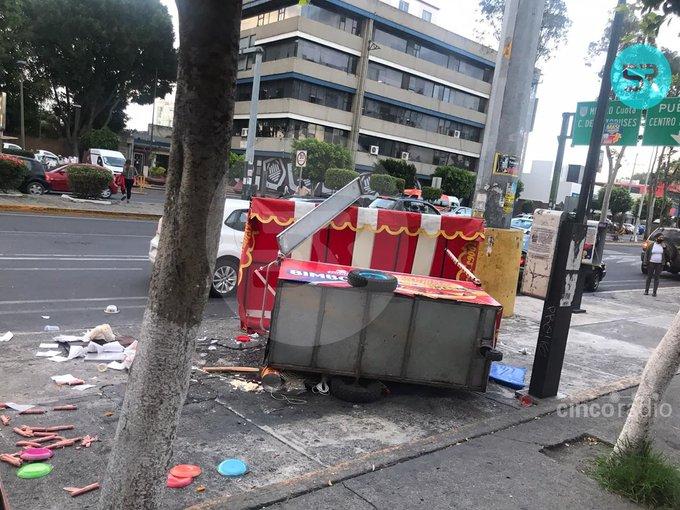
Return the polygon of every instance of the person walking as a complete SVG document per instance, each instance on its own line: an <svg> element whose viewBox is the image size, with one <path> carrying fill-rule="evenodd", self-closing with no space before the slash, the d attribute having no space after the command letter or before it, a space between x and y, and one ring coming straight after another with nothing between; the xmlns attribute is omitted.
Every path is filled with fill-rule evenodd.
<svg viewBox="0 0 680 510"><path fill-rule="evenodd" d="M131 164L131 160L127 159L124 166L122 173L125 181L125 194L122 196L121 201L127 199L127 203L131 202L130 201L134 179L136 172L136 168Z"/></svg>
<svg viewBox="0 0 680 510"><path fill-rule="evenodd" d="M653 290L653 296L656 297L659 284L659 278L663 269L668 261L670 260L668 244L665 243L663 235L659 235L656 239L655 242L649 245L646 252L647 274L645 290L644 294L649 295L649 289L652 278L654 279Z"/></svg>

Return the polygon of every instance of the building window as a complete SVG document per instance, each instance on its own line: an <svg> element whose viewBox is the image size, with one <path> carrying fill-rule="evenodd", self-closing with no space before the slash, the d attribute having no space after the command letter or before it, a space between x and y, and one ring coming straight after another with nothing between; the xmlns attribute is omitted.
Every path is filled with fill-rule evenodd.
<svg viewBox="0 0 680 510"><path fill-rule="evenodd" d="M257 16L257 26L263 26L265 23L265 14L261 14Z"/></svg>
<svg viewBox="0 0 680 510"><path fill-rule="evenodd" d="M424 9L423 8L422 15L422 19L427 22L431 22L432 17L432 13L431 12Z"/></svg>
<svg viewBox="0 0 680 510"><path fill-rule="evenodd" d="M404 12L408 12L409 10L409 4L407 1L401 0L400 0L399 5L399 10L400 10Z"/></svg>
<svg viewBox="0 0 680 510"><path fill-rule="evenodd" d="M320 85L316 85L300 80L264 80L260 87L259 100L265 100L287 98L297 99L327 107L350 112L353 94ZM252 84L237 84L236 101L249 101L251 97Z"/></svg>
<svg viewBox="0 0 680 510"><path fill-rule="evenodd" d="M278 10L277 21L281 21L285 19L286 8L282 8Z"/></svg>
<svg viewBox="0 0 680 510"><path fill-rule="evenodd" d="M299 139L312 138L329 143L343 146L347 146L348 140L348 132L340 129L302 121L285 118L278 119L258 119L256 134L257 138ZM242 128L248 127L248 119L240 119L234 120L233 127L235 133L240 133Z"/></svg>

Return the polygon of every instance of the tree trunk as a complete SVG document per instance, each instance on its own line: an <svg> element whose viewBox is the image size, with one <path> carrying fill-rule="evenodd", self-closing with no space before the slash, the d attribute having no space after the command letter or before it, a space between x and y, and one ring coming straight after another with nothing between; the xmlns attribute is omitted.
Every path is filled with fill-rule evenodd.
<svg viewBox="0 0 680 510"><path fill-rule="evenodd" d="M615 182L617 174L622 165L622 161L626 148L625 146L621 148L620 152L614 153L610 147L606 145L606 154L609 168L607 185L606 185L601 207L600 222L606 222L609 207L611 192Z"/></svg>
<svg viewBox="0 0 680 510"><path fill-rule="evenodd" d="M102 490L99 508L117 510L124 508L156 509L161 507L161 500L181 409L187 393L196 334L201 321L215 260L224 204L228 150L232 126L241 8L241 0L177 0L180 44L173 134L166 187L166 198L157 259L154 268L135 361L132 367Z"/></svg>
<svg viewBox="0 0 680 510"><path fill-rule="evenodd" d="M651 183L650 183L647 195L648 198L647 203L647 215L645 233L645 238L648 238L651 233L654 217L654 210L656 198L656 191L659 180L659 172L663 159L665 148L664 146L658 158L656 170L652 175Z"/></svg>
<svg viewBox="0 0 680 510"><path fill-rule="evenodd" d="M614 451L620 452L629 448L639 447L642 441L647 439L661 400L680 364L680 313L679 311L665 335L650 357L643 372L641 381L626 421L615 446Z"/></svg>

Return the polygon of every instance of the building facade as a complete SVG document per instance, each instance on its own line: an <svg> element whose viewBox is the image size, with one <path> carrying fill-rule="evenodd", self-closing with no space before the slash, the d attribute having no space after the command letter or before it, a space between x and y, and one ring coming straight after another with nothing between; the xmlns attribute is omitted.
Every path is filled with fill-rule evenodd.
<svg viewBox="0 0 680 510"><path fill-rule="evenodd" d="M257 174L265 176L269 191L295 187L290 161L292 140L309 137L346 146L355 156L357 170L371 170L377 159L388 157L406 159L415 164L419 177L427 180L437 166L450 164L476 171L480 151L496 51L434 25L415 12L411 14L379 0L312 0L305 5L283 0L245 0L241 27L241 47L260 46L264 49L259 97L255 163ZM233 150L245 151L253 73L254 54L240 56L234 122Z"/></svg>
<svg viewBox="0 0 680 510"><path fill-rule="evenodd" d="M537 160L533 160L530 171L523 171L519 179L523 182L524 188L521 198L526 200L530 200L547 204L549 201L554 165L554 161ZM563 165L557 192L556 203L559 204L564 203L566 197L578 195L580 191L581 185L578 181L582 178L582 171L577 173L577 180L570 179L570 167L577 167L583 169L581 165Z"/></svg>

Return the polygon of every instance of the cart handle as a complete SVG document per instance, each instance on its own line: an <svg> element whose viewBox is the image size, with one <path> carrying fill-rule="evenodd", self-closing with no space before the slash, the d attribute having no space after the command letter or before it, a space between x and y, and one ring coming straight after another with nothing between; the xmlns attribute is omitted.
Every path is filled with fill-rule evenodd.
<svg viewBox="0 0 680 510"><path fill-rule="evenodd" d="M480 287L482 284L481 280L464 265L460 261L447 247L445 250L445 252L447 255L454 263L459 269L463 271L466 275L476 286Z"/></svg>

